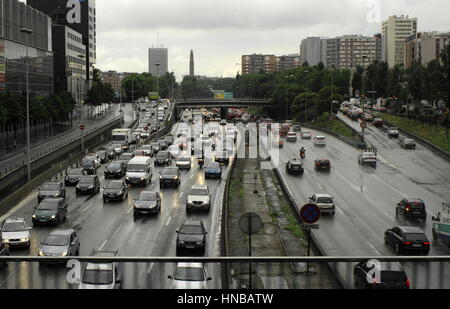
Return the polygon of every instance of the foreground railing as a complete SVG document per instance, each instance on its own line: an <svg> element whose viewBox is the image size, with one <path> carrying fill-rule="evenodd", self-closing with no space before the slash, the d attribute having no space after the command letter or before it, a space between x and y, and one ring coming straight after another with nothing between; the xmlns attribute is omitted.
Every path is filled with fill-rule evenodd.
<svg viewBox="0 0 450 309"><path fill-rule="evenodd" d="M338 283L330 284L331 269L344 269L345 278L338 278L349 283L347 288L354 288L356 281L363 288L378 287L374 282L387 280L384 274L389 271L397 272L401 270L406 276L400 283L411 288L442 289L450 289L450 273L449 268L450 256L364 257L92 257L53 257L1 256L0 261L0 289L74 289L82 287L93 288L161 289L177 287L191 288L234 289L248 288L265 289L316 289L339 288ZM367 261L373 267L365 277L358 277L356 264L368 266ZM180 269L176 269L176 265L181 268L181 277L187 280L173 280ZM190 276L203 278L204 282L190 281ZM221 272L225 269L232 269L226 276ZM310 273L306 272L306 263L310 263ZM398 280L391 276L388 282ZM252 269L251 277L247 270ZM230 267L221 267L225 264ZM194 269L182 267L194 267ZM248 267L251 262L252 268Z"/></svg>

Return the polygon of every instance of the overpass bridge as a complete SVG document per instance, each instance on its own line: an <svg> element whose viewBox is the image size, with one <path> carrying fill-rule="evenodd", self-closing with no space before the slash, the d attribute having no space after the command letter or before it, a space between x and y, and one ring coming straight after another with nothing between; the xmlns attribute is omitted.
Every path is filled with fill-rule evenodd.
<svg viewBox="0 0 450 309"><path fill-rule="evenodd" d="M180 114L181 110L188 108L210 108L215 107L221 109L221 117L226 119L226 114L227 108L235 107L240 108L238 107L261 106L265 106L269 107L271 105L269 99L253 99L249 98L235 99L217 99L211 98L209 99L193 99L177 100L175 103L174 110L176 119L178 119Z"/></svg>

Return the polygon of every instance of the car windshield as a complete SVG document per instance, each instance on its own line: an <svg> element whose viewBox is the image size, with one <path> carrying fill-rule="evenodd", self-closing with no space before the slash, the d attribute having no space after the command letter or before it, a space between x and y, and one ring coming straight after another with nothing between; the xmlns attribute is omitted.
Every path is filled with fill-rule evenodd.
<svg viewBox="0 0 450 309"><path fill-rule="evenodd" d="M208 164L207 168L210 169L220 169L220 164L216 163L211 163L209 164Z"/></svg>
<svg viewBox="0 0 450 309"><path fill-rule="evenodd" d="M114 144L111 146L114 150L114 148L120 148L123 146L120 144Z"/></svg>
<svg viewBox="0 0 450 309"><path fill-rule="evenodd" d="M427 239L425 235L426 234L416 233L409 233L411 234L406 234L406 240L411 241L426 241Z"/></svg>
<svg viewBox="0 0 450 309"><path fill-rule="evenodd" d="M83 175L83 170L79 169L75 170L71 170L69 173L69 175Z"/></svg>
<svg viewBox="0 0 450 309"><path fill-rule="evenodd" d="M140 201L156 201L157 199L157 194L154 192L143 192L138 196L137 200Z"/></svg>
<svg viewBox="0 0 450 309"><path fill-rule="evenodd" d="M145 145L141 146L142 150L151 150L151 146L149 145Z"/></svg>
<svg viewBox="0 0 450 309"><path fill-rule="evenodd" d="M363 154L365 155L363 156L371 157L375 156L375 154L371 152L367 152Z"/></svg>
<svg viewBox="0 0 450 309"><path fill-rule="evenodd" d="M127 168L127 171L130 172L145 172L145 169L146 165L144 164L129 164Z"/></svg>
<svg viewBox="0 0 450 309"><path fill-rule="evenodd" d="M325 140L325 137L318 137L320 136L316 137L316 140Z"/></svg>
<svg viewBox="0 0 450 309"><path fill-rule="evenodd" d="M419 202L409 202L407 205L414 209L424 209L425 207L425 205L423 203Z"/></svg>
<svg viewBox="0 0 450 309"><path fill-rule="evenodd" d="M157 155L157 159L164 159L169 157L169 153L167 152L159 152Z"/></svg>
<svg viewBox="0 0 450 309"><path fill-rule="evenodd" d="M161 173L161 174L170 176L174 176L178 174L178 169L176 168L164 168Z"/></svg>
<svg viewBox="0 0 450 309"><path fill-rule="evenodd" d="M194 267L177 267L175 271L174 278L175 280L186 281L202 281L206 278L204 278L204 273L202 268Z"/></svg>
<svg viewBox="0 0 450 309"><path fill-rule="evenodd" d="M133 154L128 153L120 155L119 160L131 160L133 158Z"/></svg>
<svg viewBox="0 0 450 309"><path fill-rule="evenodd" d="M188 157L182 157L177 160L179 161L186 161L186 162L190 161L190 158Z"/></svg>
<svg viewBox="0 0 450 309"><path fill-rule="evenodd" d="M94 164L95 163L91 160L86 159L82 161L82 166L93 166Z"/></svg>
<svg viewBox="0 0 450 309"><path fill-rule="evenodd" d="M3 226L2 232L16 232L23 231L27 230L25 224L22 222L6 222Z"/></svg>
<svg viewBox="0 0 450 309"><path fill-rule="evenodd" d="M43 243L44 245L51 246L67 246L69 241L67 236L63 235L49 235L45 240Z"/></svg>
<svg viewBox="0 0 450 309"><path fill-rule="evenodd" d="M93 284L104 285L113 283L113 277L112 264L94 264L92 263L87 265L82 281L83 283L88 284Z"/></svg>
<svg viewBox="0 0 450 309"><path fill-rule="evenodd" d="M197 225L184 225L181 230L181 234L189 234L198 235L203 234L203 232L201 226Z"/></svg>
<svg viewBox="0 0 450 309"><path fill-rule="evenodd" d="M120 180L120 182L113 181L108 184L107 184L106 188L109 189L121 189L123 188L123 184Z"/></svg>
<svg viewBox="0 0 450 309"><path fill-rule="evenodd" d="M59 201L57 200L44 200L38 205L37 209L40 210L55 210L57 209L59 205Z"/></svg>
<svg viewBox="0 0 450 309"><path fill-rule="evenodd" d="M108 165L108 169L117 169L121 167L121 164L117 163L112 163Z"/></svg>
<svg viewBox="0 0 450 309"><path fill-rule="evenodd" d="M79 182L81 184L93 184L94 182L94 178L81 178Z"/></svg>
<svg viewBox="0 0 450 309"><path fill-rule="evenodd" d="M194 188L196 189L191 189L190 193L188 194L193 195L197 195L204 196L208 195L208 191L206 189Z"/></svg>
<svg viewBox="0 0 450 309"><path fill-rule="evenodd" d="M329 197L320 197L317 199L317 203L333 203L332 199Z"/></svg>
<svg viewBox="0 0 450 309"><path fill-rule="evenodd" d="M41 188L42 191L58 191L59 189L59 184L51 183L46 183L48 184L43 184Z"/></svg>

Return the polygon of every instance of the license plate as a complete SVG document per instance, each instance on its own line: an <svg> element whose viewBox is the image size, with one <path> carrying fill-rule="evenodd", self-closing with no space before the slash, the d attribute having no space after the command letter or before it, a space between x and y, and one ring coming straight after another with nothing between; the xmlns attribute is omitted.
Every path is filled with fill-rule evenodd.
<svg viewBox="0 0 450 309"><path fill-rule="evenodd" d="M195 247L192 245L187 245L186 248L188 249L192 249Z"/></svg>
<svg viewBox="0 0 450 309"><path fill-rule="evenodd" d="M413 244L413 247L418 248L418 247L422 247L422 245L418 244Z"/></svg>

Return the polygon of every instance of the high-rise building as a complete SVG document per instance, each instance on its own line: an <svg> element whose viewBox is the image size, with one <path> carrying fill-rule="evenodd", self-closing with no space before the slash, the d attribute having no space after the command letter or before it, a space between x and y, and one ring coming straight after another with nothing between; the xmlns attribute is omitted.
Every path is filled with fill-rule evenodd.
<svg viewBox="0 0 450 309"><path fill-rule="evenodd" d="M442 52L447 44L450 44L450 32L438 32L427 32L417 33L416 35L412 35L405 40L404 47L404 64L406 68L411 67L413 61L420 62L424 65L426 65L433 60L440 60Z"/></svg>
<svg viewBox="0 0 450 309"><path fill-rule="evenodd" d="M192 77L194 77L195 74L194 69L194 55L192 49L190 52L190 58L189 71L190 73L188 74Z"/></svg>
<svg viewBox="0 0 450 309"><path fill-rule="evenodd" d="M278 56L275 58L276 64L276 70L277 72L291 69L295 68L300 67L301 64L300 59L300 55L298 54L288 54L290 55Z"/></svg>
<svg viewBox="0 0 450 309"><path fill-rule="evenodd" d="M96 17L95 0L84 0L80 2L80 11L75 13L80 15L80 22L70 20L70 21L65 18L64 23L67 27L71 28L82 35L82 42L85 46L85 59L87 63L88 70L86 72L86 76L88 80L93 80L93 71L96 60ZM27 0L28 5L29 5L51 17L63 10L65 16L69 15L72 16L69 12L75 12L71 5L68 7L68 0ZM59 20L58 23L62 24Z"/></svg>
<svg viewBox="0 0 450 309"><path fill-rule="evenodd" d="M50 95L53 91L54 74L53 69L54 68L52 46L52 28L51 19L47 16L33 8L17 0L0 0L0 92L6 91L15 95L21 95L26 92L27 87L26 78L26 71L28 65L29 73L29 88L31 96ZM20 30L25 28L31 30L31 33L25 33Z"/></svg>
<svg viewBox="0 0 450 309"><path fill-rule="evenodd" d="M249 74L256 74L261 72L266 73L276 72L276 57L273 55L254 54L250 55L243 55L241 60L242 60L242 75Z"/></svg>
<svg viewBox="0 0 450 309"><path fill-rule="evenodd" d="M302 40L300 47L300 60L301 64L307 62L311 66L317 65L321 62L326 66L327 56L327 38L315 37L309 37Z"/></svg>
<svg viewBox="0 0 450 309"><path fill-rule="evenodd" d="M123 74L116 71L109 70L111 71L101 72L101 78L104 83L106 83L110 84L117 98L120 94L121 88L121 82L123 78Z"/></svg>
<svg viewBox="0 0 450 309"><path fill-rule="evenodd" d="M149 73L150 73L154 76L162 76L168 73L168 49L166 48L157 48L151 47L153 48L149 48Z"/></svg>
<svg viewBox="0 0 450 309"><path fill-rule="evenodd" d="M347 35L336 38L339 42L338 65L334 67L341 69L351 69L359 66L366 67L372 62L381 60L381 37L377 35L372 37L367 37L359 35Z"/></svg>
<svg viewBox="0 0 450 309"><path fill-rule="evenodd" d="M391 68L396 65L400 65L404 64L405 57L404 53L405 49L404 43L407 38L417 33L417 18L409 18L409 16L392 16L382 23L382 34L384 49L384 60L389 64L387 65Z"/></svg>

